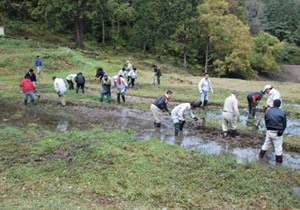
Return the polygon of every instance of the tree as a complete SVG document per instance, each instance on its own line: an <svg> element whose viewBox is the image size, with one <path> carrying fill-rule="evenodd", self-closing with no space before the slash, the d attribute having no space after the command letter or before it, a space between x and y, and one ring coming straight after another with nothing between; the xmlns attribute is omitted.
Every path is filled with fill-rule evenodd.
<svg viewBox="0 0 300 210"><path fill-rule="evenodd" d="M198 26L198 32L199 38L203 39L206 43L205 60L205 72L208 72L208 63L211 62L216 72L219 76L230 75L237 77L246 77L252 74L249 59L251 49L249 42L251 38L249 32L249 27L240 21L236 16L229 14L228 5L225 1L215 0L205 0L204 3L198 6L199 15L195 20Z"/></svg>
<svg viewBox="0 0 300 210"><path fill-rule="evenodd" d="M251 63L252 68L260 73L275 72L279 72L280 70L279 66L277 62L280 58L280 57L284 55L284 43L280 42L277 38L267 33L263 32L262 32L253 40L252 44L252 48Z"/></svg>

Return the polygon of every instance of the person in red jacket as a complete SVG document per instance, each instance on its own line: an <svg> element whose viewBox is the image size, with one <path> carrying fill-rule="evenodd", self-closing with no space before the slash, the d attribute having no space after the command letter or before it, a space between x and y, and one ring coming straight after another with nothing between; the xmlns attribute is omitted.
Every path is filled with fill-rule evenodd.
<svg viewBox="0 0 300 210"><path fill-rule="evenodd" d="M28 105L27 104L28 97L30 97L32 102L33 102L35 106L37 104L34 93L33 92L34 88L34 84L33 83L30 79L31 78L27 76L23 81L21 81L20 85L19 83L19 87L22 88L22 92L24 93L24 105Z"/></svg>

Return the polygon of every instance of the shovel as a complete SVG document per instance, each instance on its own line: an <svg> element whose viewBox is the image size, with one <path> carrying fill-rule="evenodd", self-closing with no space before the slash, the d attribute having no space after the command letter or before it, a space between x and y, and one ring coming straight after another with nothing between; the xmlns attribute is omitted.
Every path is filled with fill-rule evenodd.
<svg viewBox="0 0 300 210"><path fill-rule="evenodd" d="M264 116L264 112L263 111L260 115L259 119L256 125L256 129L259 129L259 126L261 121Z"/></svg>

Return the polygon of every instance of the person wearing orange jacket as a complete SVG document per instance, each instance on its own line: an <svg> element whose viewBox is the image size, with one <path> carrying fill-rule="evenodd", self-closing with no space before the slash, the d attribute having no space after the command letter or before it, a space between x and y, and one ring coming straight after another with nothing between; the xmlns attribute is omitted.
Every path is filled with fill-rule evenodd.
<svg viewBox="0 0 300 210"><path fill-rule="evenodd" d="M260 92L255 92L249 93L247 97L249 110L249 116L255 117L256 109L256 107L261 99L263 98L264 94L262 91Z"/></svg>

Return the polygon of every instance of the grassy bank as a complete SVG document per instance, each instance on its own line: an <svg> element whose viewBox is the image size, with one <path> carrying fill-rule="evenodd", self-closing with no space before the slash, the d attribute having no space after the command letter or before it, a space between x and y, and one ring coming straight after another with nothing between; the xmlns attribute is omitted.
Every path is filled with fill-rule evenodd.
<svg viewBox="0 0 300 210"><path fill-rule="evenodd" d="M213 157L192 152L173 145L167 145L154 139L144 142L135 141L130 130L124 131L106 132L100 128L94 128L85 132L80 132L76 130L66 133L58 133L39 128L36 124L31 124L26 130L14 127L0 128L0 179L0 206L3 210L22 206L22 208L60 208L64 209L77 208L155 208L253 208L259 209L264 208L299 208L300 201L293 193L292 187L300 185L300 174L281 167L273 167L255 162L244 164L237 164L231 156L223 156Z"/></svg>

